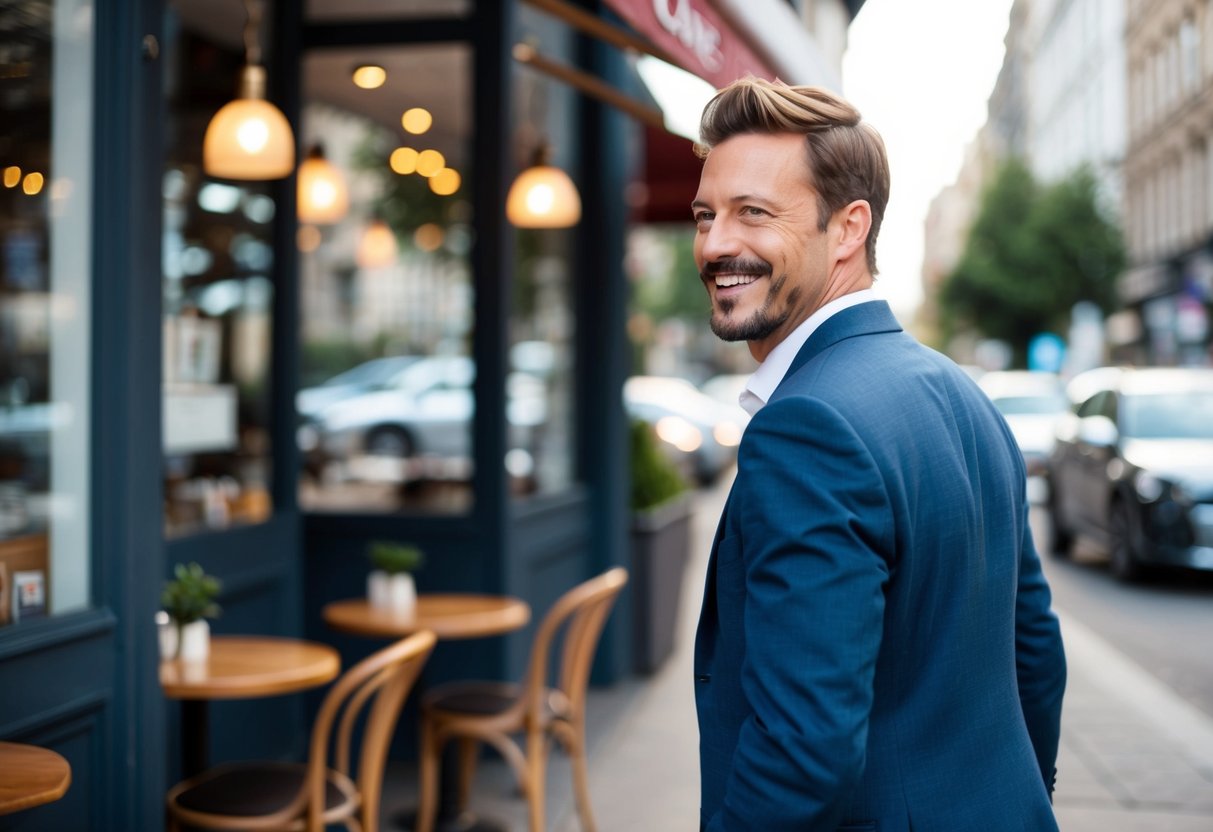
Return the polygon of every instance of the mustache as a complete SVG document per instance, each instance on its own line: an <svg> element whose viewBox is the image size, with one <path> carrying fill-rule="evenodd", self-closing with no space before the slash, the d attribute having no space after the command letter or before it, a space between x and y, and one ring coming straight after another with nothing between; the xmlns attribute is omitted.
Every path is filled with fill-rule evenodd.
<svg viewBox="0 0 1213 832"><path fill-rule="evenodd" d="M701 272L701 277L705 279L720 274L742 274L760 276L772 274L772 266L764 260L757 258L724 258L705 263Z"/></svg>

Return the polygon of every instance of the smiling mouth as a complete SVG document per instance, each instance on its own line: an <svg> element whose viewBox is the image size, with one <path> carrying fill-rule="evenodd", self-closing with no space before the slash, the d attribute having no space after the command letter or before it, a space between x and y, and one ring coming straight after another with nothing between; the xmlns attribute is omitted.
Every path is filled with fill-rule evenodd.
<svg viewBox="0 0 1213 832"><path fill-rule="evenodd" d="M747 285L756 281L759 276L747 274L719 274L714 277L715 285L719 288L724 288L739 285Z"/></svg>

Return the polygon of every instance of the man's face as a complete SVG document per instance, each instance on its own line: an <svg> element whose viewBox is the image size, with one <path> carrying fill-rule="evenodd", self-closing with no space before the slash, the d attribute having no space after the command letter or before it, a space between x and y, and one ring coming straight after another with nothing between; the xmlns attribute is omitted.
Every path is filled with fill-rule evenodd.
<svg viewBox="0 0 1213 832"><path fill-rule="evenodd" d="M711 328L717 336L727 341L747 340L755 356L761 359L822 304L829 277L830 230L818 231L817 193L810 185L804 136L794 134L740 134L713 147L704 164L699 190L692 206L697 229L694 245L695 260L712 303Z"/></svg>

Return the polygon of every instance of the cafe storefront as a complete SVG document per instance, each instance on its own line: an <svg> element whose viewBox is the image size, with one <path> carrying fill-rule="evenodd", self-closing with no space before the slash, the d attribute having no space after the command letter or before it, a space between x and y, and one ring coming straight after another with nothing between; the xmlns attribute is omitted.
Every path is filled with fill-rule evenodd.
<svg viewBox="0 0 1213 832"><path fill-rule="evenodd" d="M163 828L163 795L180 774L182 707L161 688L155 620L162 586L175 564L196 562L223 582L214 632L299 637L336 646L345 667L377 646L325 626L324 604L364 594L373 541L410 542L426 554L417 589L517 596L539 614L567 587L629 559L627 426L619 393L630 366L626 330L625 229L636 217L670 219L696 176L688 142L656 134L659 116L618 33L718 85L743 72L837 84L812 52L754 22L764 11L791 15L785 3L626 0L574 4L544 0L307 0L0 0L0 739L53 748L72 765L72 785L58 802L0 819L0 829L129 830ZM286 116L292 158L285 173L257 179L215 175L205 138L215 112L232 100L248 64L265 66L266 96ZM212 758L299 756L316 693L215 703L208 712ZM534 625L510 634L441 645L426 678L515 677L524 664ZM568 173L580 198L578 218L531 224L506 208L515 177L540 159ZM607 684L629 673L631 641L626 593L600 644L593 678ZM655 167L644 147L659 144L684 157ZM690 175L662 182L656 172L680 169Z"/></svg>

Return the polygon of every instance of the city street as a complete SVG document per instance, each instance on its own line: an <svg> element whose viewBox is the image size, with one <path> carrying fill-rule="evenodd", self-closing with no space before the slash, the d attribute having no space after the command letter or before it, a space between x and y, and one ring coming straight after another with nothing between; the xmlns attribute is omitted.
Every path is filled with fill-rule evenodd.
<svg viewBox="0 0 1213 832"><path fill-rule="evenodd" d="M1046 510L1035 506L1030 520L1053 592L1055 604L1092 630L1208 716L1213 719L1213 653L1205 645L1209 633L1213 633L1213 573L1171 572L1160 574L1139 584L1126 585L1113 578L1107 569L1102 551L1080 542L1069 560L1049 556L1051 528Z"/></svg>

